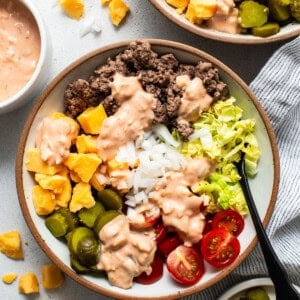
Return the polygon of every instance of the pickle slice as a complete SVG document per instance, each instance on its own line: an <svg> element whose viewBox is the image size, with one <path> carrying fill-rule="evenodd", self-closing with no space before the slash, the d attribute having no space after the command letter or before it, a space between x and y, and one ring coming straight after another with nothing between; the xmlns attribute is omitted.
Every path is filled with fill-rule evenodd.
<svg viewBox="0 0 300 300"><path fill-rule="evenodd" d="M78 216L81 222L85 225L90 228L92 228L94 224L97 217L105 212L105 208L104 207L100 202L96 201L94 206L90 208L83 208L78 212Z"/></svg>
<svg viewBox="0 0 300 300"><path fill-rule="evenodd" d="M269 10L268 7L255 1L250 0L246 0L241 3L239 7L239 11L240 23L241 27L246 28L258 27L263 25L267 22Z"/></svg>
<svg viewBox="0 0 300 300"><path fill-rule="evenodd" d="M63 208L60 208L54 213L59 214L60 214L64 216L65 217L68 224L68 232L72 230L76 227L78 226L79 221L78 216L74 213L73 213L67 208L61 207Z"/></svg>
<svg viewBox="0 0 300 300"><path fill-rule="evenodd" d="M269 12L271 18L276 21L281 22L288 20L291 16L291 14L289 6L287 5L284 6L279 4L278 0L268 0Z"/></svg>
<svg viewBox="0 0 300 300"><path fill-rule="evenodd" d="M291 14L293 17L294 18L299 22L300 22L300 0L291 0L290 6Z"/></svg>
<svg viewBox="0 0 300 300"><path fill-rule="evenodd" d="M120 212L115 210L110 210L103 213L103 214L98 216L95 222L93 229L96 235L98 235L101 229L108 223L112 220L119 215L120 215Z"/></svg>
<svg viewBox="0 0 300 300"><path fill-rule="evenodd" d="M53 236L57 238L62 237L68 232L69 226L65 216L62 215L58 213L54 213L45 219L45 224L48 229L52 234Z"/></svg>
<svg viewBox="0 0 300 300"><path fill-rule="evenodd" d="M78 274L85 274L89 272L90 271L88 267L84 266L81 264L80 263L73 255L70 255L70 264L73 270Z"/></svg>
<svg viewBox="0 0 300 300"><path fill-rule="evenodd" d="M78 243L76 251L77 252L77 256L76 256L81 264L85 266L91 266L96 264L98 260L98 258L100 251L100 245L98 240L93 236L85 236L79 240Z"/></svg>
<svg viewBox="0 0 300 300"><path fill-rule="evenodd" d="M255 36L263 37L267 37L275 34L279 32L280 31L280 27L278 23L272 22L265 24L259 27L256 27L252 28L252 34Z"/></svg>
<svg viewBox="0 0 300 300"><path fill-rule="evenodd" d="M123 202L121 197L116 191L109 189L105 189L101 191L98 191L97 194L97 199L103 203L104 207L108 210L121 210L122 208Z"/></svg>
<svg viewBox="0 0 300 300"><path fill-rule="evenodd" d="M80 241L82 239L85 237L94 237L94 232L90 229L86 227L82 227L76 227L71 233L68 239L68 247L71 253L72 254L76 256L77 256L77 248Z"/></svg>
<svg viewBox="0 0 300 300"><path fill-rule="evenodd" d="M270 299L266 291L262 288L253 288L255 289L251 289L246 292L246 298L250 300L270 300Z"/></svg>

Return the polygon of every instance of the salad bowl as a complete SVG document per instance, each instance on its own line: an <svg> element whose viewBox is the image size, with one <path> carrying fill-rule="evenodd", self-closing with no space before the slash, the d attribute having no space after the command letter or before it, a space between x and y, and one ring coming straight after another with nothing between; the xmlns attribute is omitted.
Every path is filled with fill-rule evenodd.
<svg viewBox="0 0 300 300"><path fill-rule="evenodd" d="M39 123L50 114L58 112L64 112L64 104L63 95L68 84L79 78L88 79L96 67L106 63L107 59L115 56L126 49L131 41L125 41L100 48L78 59L54 78L40 96L33 108L27 120L19 142L16 166L17 191L22 212L30 230L40 246L50 259L62 269L67 275L80 284L98 293L120 299L174 299L193 294L201 291L211 286L230 274L249 254L257 242L255 230L250 217L246 215L244 229L239 237L241 250L235 261L224 268L216 269L204 262L205 272L197 283L187 286L181 286L172 279L165 267L163 276L160 280L148 286L135 282L131 288L124 289L111 285L105 276L100 275L78 274L70 267L70 253L65 243L53 236L45 225L45 217L37 215L32 199L32 188L35 184L34 177L26 168L27 158L27 152L35 146L35 137ZM245 83L230 69L218 60L202 51L181 43L166 40L148 39L152 49L160 55L168 53L172 53L181 62L188 64L194 64L200 60L212 63L219 71L220 77L228 85L231 95L237 99L237 104L243 111L243 118L255 118L256 125L254 134L257 140L261 155L258 163L257 174L250 181L250 185L259 213L265 227L270 220L275 203L278 189L279 175L279 160L277 146L274 134L267 116L258 100Z"/></svg>
<svg viewBox="0 0 300 300"><path fill-rule="evenodd" d="M236 33L224 32L206 27L203 24L199 25L192 23L186 18L184 14L179 14L175 8L168 4L166 0L149 0L153 5L160 13L166 17L172 22L185 29L199 36L210 39L222 42L240 44L265 44L269 43L282 41L298 36L300 33L300 23L295 20L291 22L280 27L280 31L275 34L265 37L255 36L251 34ZM171 3L177 3L177 1L168 1Z"/></svg>

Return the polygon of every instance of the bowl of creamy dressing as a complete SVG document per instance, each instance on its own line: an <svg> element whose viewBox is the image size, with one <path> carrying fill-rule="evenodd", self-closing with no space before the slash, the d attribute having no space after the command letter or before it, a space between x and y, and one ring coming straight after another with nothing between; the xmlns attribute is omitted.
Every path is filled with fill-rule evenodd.
<svg viewBox="0 0 300 300"><path fill-rule="evenodd" d="M256 232L250 217L245 217L245 227L239 237L241 249L239 256L231 265L221 269L216 269L205 263L205 273L199 282L189 286L183 286L176 283L169 275L165 265L163 276L159 281L146 286L137 282L121 283L126 277L120 268L113 268L108 280L107 275L77 274L70 265L70 251L63 241L54 237L45 225L45 217L37 214L33 201L33 188L36 184L34 174L28 171L27 167L29 150L35 148L39 143L38 132L47 128L49 133L45 141L53 149L59 149L60 156L50 157L46 150L44 163L49 159L59 163L68 157L73 134L79 128L75 117L71 122L65 117L61 118L60 113L65 113L65 102L71 103L69 112L69 116L80 108L76 91L66 91L67 87L84 86L97 67L101 67L124 51L132 41L123 41L114 44L99 48L78 59L56 76L43 92L33 107L26 122L19 142L16 166L16 181L18 196L23 215L28 226L39 245L54 263L64 272L76 282L93 291L117 299L176 299L202 291L210 287L230 274L249 254L257 243ZM229 68L213 57L200 50L187 45L172 41L157 39L148 39L152 49L160 55L172 53L182 64L196 64L199 60L211 63L219 70L220 77L227 84L231 94L237 99L237 103L242 109L244 118L254 118L256 123L255 135L261 152L257 175L250 180L250 186L264 225L267 226L273 211L278 190L279 174L279 159L275 136L267 116L258 100L247 85ZM145 114L154 98L142 90L137 77L115 75L113 83L109 83L112 89L113 97L124 104L125 106L113 115L118 119L109 130L103 130L96 139L101 142L100 150L103 160L115 155L112 148L130 137L129 129L133 129L130 122L123 124L123 121L128 119L148 123L149 114ZM141 248L151 256L153 252L153 244L148 245L136 232L129 232L128 226L128 219L133 218L138 222L138 218L132 215L126 219L123 214L114 219L111 223L107 223L99 233L99 237L103 243L101 253L110 253L115 251L117 241L132 241L129 250L134 246L134 251L126 250L130 257L137 251L136 245L143 244ZM189 181L193 182L195 174L200 177L210 168L209 161L205 161L201 166L191 163L178 172L169 172L172 185L168 185L169 193L175 197L173 190L185 192L183 183ZM193 232L199 235L196 231L201 225L183 232L183 237L187 243L193 243L194 237ZM164 198L163 187L151 196L159 202ZM196 197L195 201L196 208L190 206L188 211L198 211L200 206L196 202L201 200ZM185 77L179 77L179 85L189 84L189 80ZM147 104L145 108L140 108L136 96L137 92L139 100L144 98L143 103ZM79 94L92 101L94 96L89 92ZM143 262L140 267L146 271L148 263ZM105 259L98 262L101 269L105 263ZM56 139L52 131L59 134L60 138ZM106 147L106 141L115 146ZM55 119L48 117L56 113ZM130 109L126 104L136 106ZM172 225L183 227L180 223ZM62 150L61 146L70 145ZM108 120L105 126L111 125ZM58 140L58 144L52 142ZM122 184L123 180L117 181ZM170 207L176 205L171 203ZM127 134L122 135L126 130ZM92 83L97 84L97 80Z"/></svg>
<svg viewBox="0 0 300 300"><path fill-rule="evenodd" d="M0 0L0 64L0 114L10 111L24 104L31 99L31 95L35 92L43 82L45 78L44 74L48 43L46 37L46 30L42 19L39 12L32 2L27 0Z"/></svg>

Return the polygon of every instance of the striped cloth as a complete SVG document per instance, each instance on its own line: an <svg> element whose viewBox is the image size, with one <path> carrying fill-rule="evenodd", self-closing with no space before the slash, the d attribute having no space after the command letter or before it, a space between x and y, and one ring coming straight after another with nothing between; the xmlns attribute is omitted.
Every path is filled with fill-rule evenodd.
<svg viewBox="0 0 300 300"><path fill-rule="evenodd" d="M300 287L300 36L278 49L262 69L250 86L264 107L272 123L278 142L280 161L280 181L278 197L273 215L266 231L279 258L285 267L292 282ZM218 296L237 283L254 277L268 277L268 273L259 244L244 262L226 278L212 287L195 295L185 298L188 299L215 300Z"/></svg>

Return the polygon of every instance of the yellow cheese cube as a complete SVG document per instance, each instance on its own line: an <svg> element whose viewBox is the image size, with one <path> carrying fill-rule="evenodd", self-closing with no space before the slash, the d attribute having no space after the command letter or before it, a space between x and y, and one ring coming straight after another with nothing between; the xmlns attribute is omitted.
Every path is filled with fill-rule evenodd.
<svg viewBox="0 0 300 300"><path fill-rule="evenodd" d="M42 265L42 284L45 289L52 289L60 287L64 282L64 276L60 269L55 265L53 264L49 264L47 265Z"/></svg>
<svg viewBox="0 0 300 300"><path fill-rule="evenodd" d="M69 208L71 212L76 212L82 208L85 207L85 208L89 208L95 205L95 201L91 191L91 185L87 183L81 182L77 184L76 184L74 188L73 187L73 192Z"/></svg>
<svg viewBox="0 0 300 300"><path fill-rule="evenodd" d="M62 193L62 192L64 188L67 183L68 179L64 176L60 175L49 175L37 173L35 175L35 179L43 189L51 190L55 193Z"/></svg>
<svg viewBox="0 0 300 300"><path fill-rule="evenodd" d="M126 162L118 162L117 160L113 159L112 159L108 161L107 160L108 174L112 174L110 173L116 170L125 170L129 168L129 164Z"/></svg>
<svg viewBox="0 0 300 300"><path fill-rule="evenodd" d="M60 0L59 3L59 4L64 10L66 14L70 17L75 19L79 19L83 16L84 10L84 1L82 0Z"/></svg>
<svg viewBox="0 0 300 300"><path fill-rule="evenodd" d="M17 273L9 273L2 275L2 281L7 284L10 284L14 282L18 275Z"/></svg>
<svg viewBox="0 0 300 300"><path fill-rule="evenodd" d="M168 4L176 8L178 13L180 13L180 14L187 8L189 1L190 0L166 0Z"/></svg>
<svg viewBox="0 0 300 300"><path fill-rule="evenodd" d="M70 153L69 157L64 161L64 163L69 169L73 171L79 176L82 181L88 183L92 177L94 173L102 161L97 154L91 153L84 154L82 153Z"/></svg>
<svg viewBox="0 0 300 300"><path fill-rule="evenodd" d="M101 104L96 107L89 107L78 116L77 119L81 126L81 127L85 133L90 134L99 134L101 127L103 122L107 117L106 113L102 104Z"/></svg>
<svg viewBox="0 0 300 300"><path fill-rule="evenodd" d="M22 275L19 280L19 293L27 294L38 293L39 293L39 286L37 278L35 274L33 273L26 273Z"/></svg>
<svg viewBox="0 0 300 300"><path fill-rule="evenodd" d="M79 135L76 140L76 146L78 153L97 153L98 151L96 144L97 138L96 136L87 135L81 134L83 135Z"/></svg>
<svg viewBox="0 0 300 300"><path fill-rule="evenodd" d="M187 10L186 14L186 18L191 22L197 24L201 24L202 21L211 18L216 12L218 6L217 5L217 0L190 0Z"/></svg>
<svg viewBox="0 0 300 300"><path fill-rule="evenodd" d="M104 5L108 5L111 0L101 0L101 4Z"/></svg>
<svg viewBox="0 0 300 300"><path fill-rule="evenodd" d="M43 161L41 157L40 150L37 148L32 148L27 151L27 159L25 163L26 165L26 169L29 171L43 174L52 175L53 175L57 173L62 169L62 165L49 165L44 161Z"/></svg>
<svg viewBox="0 0 300 300"><path fill-rule="evenodd" d="M52 191L44 189L40 186L39 185L35 185L32 189L32 197L33 203L35 210L38 215L48 215L53 212L56 206L55 194Z"/></svg>
<svg viewBox="0 0 300 300"><path fill-rule="evenodd" d="M58 194L55 194L56 207L68 207L68 205L71 199L72 191L72 187L71 182L69 178L67 178L67 180L65 184L64 188L62 192Z"/></svg>
<svg viewBox="0 0 300 300"><path fill-rule="evenodd" d="M118 26L125 17L129 10L129 8L123 0L111 0L108 5L110 18L112 22L115 26Z"/></svg>
<svg viewBox="0 0 300 300"><path fill-rule="evenodd" d="M0 251L6 255L7 256L14 259L23 259L24 257L21 241L20 233L17 231L9 231L11 232L7 232L0 235Z"/></svg>

